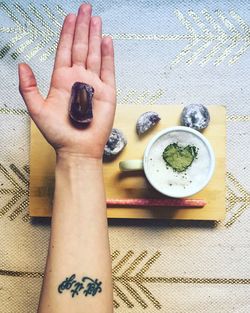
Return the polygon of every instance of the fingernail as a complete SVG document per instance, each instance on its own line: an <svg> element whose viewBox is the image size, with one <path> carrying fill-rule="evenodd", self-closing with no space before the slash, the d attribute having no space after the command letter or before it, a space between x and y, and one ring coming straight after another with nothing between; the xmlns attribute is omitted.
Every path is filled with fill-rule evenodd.
<svg viewBox="0 0 250 313"><path fill-rule="evenodd" d="M92 9L92 6L89 4L84 4L80 6L80 11L84 13L90 13Z"/></svg>
<svg viewBox="0 0 250 313"><path fill-rule="evenodd" d="M70 22L74 20L75 18L75 14L71 13L69 13L66 18L68 18L66 19Z"/></svg>
<svg viewBox="0 0 250 313"><path fill-rule="evenodd" d="M23 71L25 63L18 63L18 68L19 72Z"/></svg>

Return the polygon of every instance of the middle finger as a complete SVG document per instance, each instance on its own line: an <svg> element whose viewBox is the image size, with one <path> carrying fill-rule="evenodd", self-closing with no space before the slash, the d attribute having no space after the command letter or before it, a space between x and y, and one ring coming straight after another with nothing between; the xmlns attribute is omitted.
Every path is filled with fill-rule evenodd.
<svg viewBox="0 0 250 313"><path fill-rule="evenodd" d="M101 48L102 34L101 36L102 30L102 22L100 16L96 16L91 18L90 27L89 43L89 47L87 59L87 69L88 69L94 72L99 76L100 75L101 61Z"/></svg>
<svg viewBox="0 0 250 313"><path fill-rule="evenodd" d="M76 23L76 27L74 36L74 40L72 48L72 64L86 66L86 62L88 50L89 25L91 17L91 13L92 9L90 4L84 4L80 6L77 17Z"/></svg>

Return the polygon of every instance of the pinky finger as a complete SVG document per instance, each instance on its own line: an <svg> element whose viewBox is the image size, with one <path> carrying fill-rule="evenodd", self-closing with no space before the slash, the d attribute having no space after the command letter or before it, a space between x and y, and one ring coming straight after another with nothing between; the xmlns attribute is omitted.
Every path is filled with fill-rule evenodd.
<svg viewBox="0 0 250 313"><path fill-rule="evenodd" d="M115 87L115 71L114 58L114 54L113 41L111 37L105 37L102 39L101 46L101 80L112 87Z"/></svg>

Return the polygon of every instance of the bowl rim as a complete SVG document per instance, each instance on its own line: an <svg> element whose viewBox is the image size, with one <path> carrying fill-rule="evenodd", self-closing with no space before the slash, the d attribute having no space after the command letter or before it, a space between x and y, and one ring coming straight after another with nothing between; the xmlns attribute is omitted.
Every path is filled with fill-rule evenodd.
<svg viewBox="0 0 250 313"><path fill-rule="evenodd" d="M165 195L171 197L178 198L182 198L191 196L197 193L206 187L212 177L213 174L215 169L215 156L214 151L210 143L206 137L203 134L196 130L189 127L183 126L172 126L174 127L169 127L164 129L160 131L154 136L151 139L148 143L144 152L143 161L143 166L146 177L149 182L156 190ZM152 146L155 142L158 139L162 136L173 131L180 131L193 134L194 135L198 137L203 142L207 149L209 153L210 159L210 166L208 174L206 178L203 183L204 184L198 185L197 184L197 188L192 192L184 192L181 194L177 195L170 192L165 192L161 190L157 187L155 186L154 182L150 176L147 169L147 156Z"/></svg>

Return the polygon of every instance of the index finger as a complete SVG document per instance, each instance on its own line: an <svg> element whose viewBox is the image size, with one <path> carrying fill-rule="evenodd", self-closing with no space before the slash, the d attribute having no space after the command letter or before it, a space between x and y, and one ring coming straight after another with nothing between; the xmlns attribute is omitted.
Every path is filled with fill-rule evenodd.
<svg viewBox="0 0 250 313"><path fill-rule="evenodd" d="M55 59L55 64L54 68L56 69L62 67L70 67L71 65L71 53L74 35L75 29L76 17L74 14L71 14L67 15L64 21L60 36Z"/></svg>

